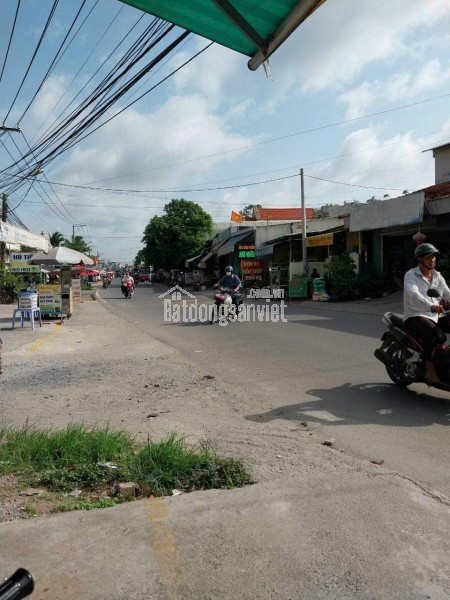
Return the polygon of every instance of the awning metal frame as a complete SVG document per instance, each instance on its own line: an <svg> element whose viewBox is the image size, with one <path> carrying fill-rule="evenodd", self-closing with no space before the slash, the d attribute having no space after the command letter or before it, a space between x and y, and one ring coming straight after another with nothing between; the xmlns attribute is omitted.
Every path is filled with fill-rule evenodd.
<svg viewBox="0 0 450 600"><path fill-rule="evenodd" d="M317 9L327 0L304 0L299 2L296 6L272 35L272 39L265 44L266 47L264 51L259 50L248 62L248 68L253 71L255 70L273 54L300 25Z"/></svg>
<svg viewBox="0 0 450 600"><path fill-rule="evenodd" d="M267 43L242 15L231 3L229 0L211 0L241 31L261 52L265 53L267 48Z"/></svg>

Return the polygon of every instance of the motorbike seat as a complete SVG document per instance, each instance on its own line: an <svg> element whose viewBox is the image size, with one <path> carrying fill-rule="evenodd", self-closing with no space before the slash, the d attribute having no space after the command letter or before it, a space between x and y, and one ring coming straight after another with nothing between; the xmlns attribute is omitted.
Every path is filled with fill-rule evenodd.
<svg viewBox="0 0 450 600"><path fill-rule="evenodd" d="M403 315L398 314L394 313L391 313L390 317L393 324L403 330L405 330L404 320L403 319Z"/></svg>

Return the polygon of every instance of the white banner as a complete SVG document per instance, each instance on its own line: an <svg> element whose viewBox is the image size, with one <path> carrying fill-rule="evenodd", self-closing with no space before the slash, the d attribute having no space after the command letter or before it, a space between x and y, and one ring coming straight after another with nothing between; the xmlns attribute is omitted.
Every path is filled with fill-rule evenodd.
<svg viewBox="0 0 450 600"><path fill-rule="evenodd" d="M5 222L0 221L0 242L25 245L38 250L48 251L51 246L48 240L45 236L17 227Z"/></svg>

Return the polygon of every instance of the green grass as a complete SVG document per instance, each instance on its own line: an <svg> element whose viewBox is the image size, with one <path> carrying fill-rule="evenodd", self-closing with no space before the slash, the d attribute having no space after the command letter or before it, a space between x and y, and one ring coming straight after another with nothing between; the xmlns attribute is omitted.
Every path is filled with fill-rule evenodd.
<svg viewBox="0 0 450 600"><path fill-rule="evenodd" d="M114 488L118 482L133 481L139 488L139 496L168 495L175 488L185 492L203 489L240 487L250 482L250 477L241 462L235 459L218 457L204 441L193 447L188 447L184 438L173 434L158 442L149 440L139 447L127 432L97 428L89 429L81 425L70 425L63 431L40 430L27 425L20 428L0 426L0 474L13 474L19 477L20 484L44 487L53 492L68 492L77 489L89 492ZM88 500L78 503L84 508L93 503Z"/></svg>

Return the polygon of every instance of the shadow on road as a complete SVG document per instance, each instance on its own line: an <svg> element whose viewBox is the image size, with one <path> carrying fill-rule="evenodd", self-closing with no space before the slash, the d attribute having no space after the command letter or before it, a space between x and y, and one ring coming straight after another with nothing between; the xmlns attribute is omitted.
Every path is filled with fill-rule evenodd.
<svg viewBox="0 0 450 600"><path fill-rule="evenodd" d="M250 415L244 418L250 421L264 423L277 419L296 421L304 421L328 426L372 424L402 427L421 427L433 424L450 425L450 399L436 398L426 393L421 393L387 384L364 384L354 385L346 383L338 387L326 389L311 389L306 394L314 398L309 402L280 406L265 413Z"/></svg>
<svg viewBox="0 0 450 600"><path fill-rule="evenodd" d="M303 326L345 333L378 339L380 338L385 329L381 317L377 315L370 315L364 314L329 312L321 311L321 314L316 318L312 317L310 312L306 313L309 319L299 319L293 318L288 311L289 323Z"/></svg>

